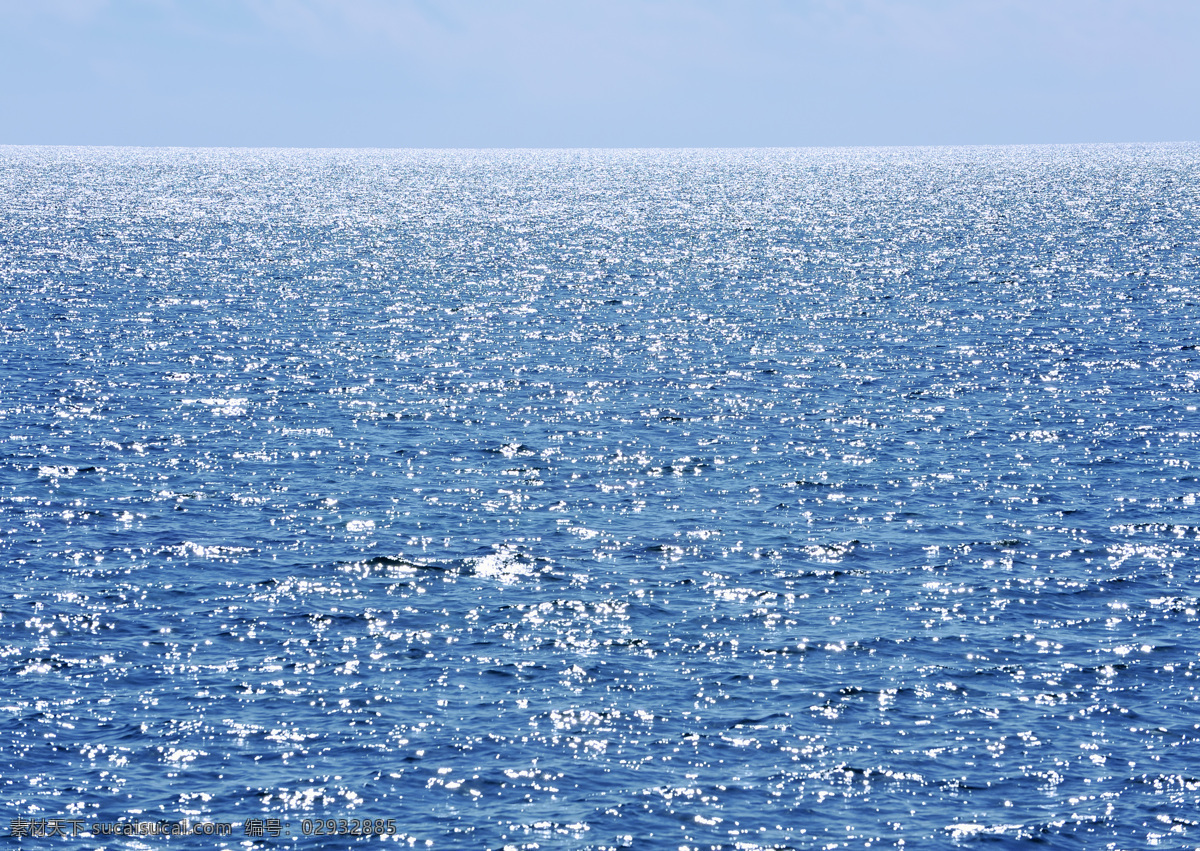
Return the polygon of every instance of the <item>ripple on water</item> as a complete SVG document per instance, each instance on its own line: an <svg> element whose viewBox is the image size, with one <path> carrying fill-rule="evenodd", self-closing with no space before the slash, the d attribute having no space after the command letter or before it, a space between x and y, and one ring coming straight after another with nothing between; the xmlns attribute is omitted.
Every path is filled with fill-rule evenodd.
<svg viewBox="0 0 1200 851"><path fill-rule="evenodd" d="M967 149L461 152L9 148L0 154L0 283L13 295L0 306L0 548L7 564L0 606L1 795L11 817L233 822L223 848L246 844L245 819L281 818L298 840L305 819L394 819L397 838L410 847L851 847L1034 841L1122 848L1197 842L1197 428L1195 145ZM213 848L211 836L172 841Z"/></svg>

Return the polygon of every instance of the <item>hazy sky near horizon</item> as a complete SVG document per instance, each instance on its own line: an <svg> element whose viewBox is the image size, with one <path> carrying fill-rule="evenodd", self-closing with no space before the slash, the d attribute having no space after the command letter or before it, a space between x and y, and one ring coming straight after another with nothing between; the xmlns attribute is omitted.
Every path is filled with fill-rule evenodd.
<svg viewBox="0 0 1200 851"><path fill-rule="evenodd" d="M906 145L1172 141L1200 141L1200 1L1180 0L604 0L0 0L0 144L59 144L350 147L565 147Z"/></svg>

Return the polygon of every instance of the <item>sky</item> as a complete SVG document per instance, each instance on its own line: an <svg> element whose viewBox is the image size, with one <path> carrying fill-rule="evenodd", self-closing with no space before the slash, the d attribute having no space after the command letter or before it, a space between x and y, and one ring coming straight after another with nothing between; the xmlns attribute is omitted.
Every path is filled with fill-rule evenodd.
<svg viewBox="0 0 1200 851"><path fill-rule="evenodd" d="M693 147L999 144L1200 141L1200 3L1195 0L0 0L0 144L339 147Z"/></svg>

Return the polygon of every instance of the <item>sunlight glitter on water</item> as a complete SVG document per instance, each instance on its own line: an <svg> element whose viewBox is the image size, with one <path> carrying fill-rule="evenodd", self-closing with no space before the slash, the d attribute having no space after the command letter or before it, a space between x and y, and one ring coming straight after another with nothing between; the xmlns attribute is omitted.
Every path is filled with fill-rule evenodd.
<svg viewBox="0 0 1200 851"><path fill-rule="evenodd" d="M394 838L414 847L862 847L1038 840L1119 848L1195 840L1197 713L1197 438L1197 148L1188 145L924 150L507 152L101 150L18 148L0 150L0 285L0 545L7 563L0 631L3 802L14 817L230 821L237 829L216 847L242 847L245 818L282 818L300 843L323 845L302 819L395 819Z"/></svg>

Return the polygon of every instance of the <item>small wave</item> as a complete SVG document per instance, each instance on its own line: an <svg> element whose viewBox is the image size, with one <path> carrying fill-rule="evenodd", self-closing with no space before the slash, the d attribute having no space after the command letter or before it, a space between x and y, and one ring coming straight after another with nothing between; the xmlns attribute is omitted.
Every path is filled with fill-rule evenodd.
<svg viewBox="0 0 1200 851"><path fill-rule="evenodd" d="M471 564L474 574L478 576L494 579L506 584L516 582L535 573L535 565L522 557L517 548L509 545L503 545L492 553L472 560Z"/></svg>
<svg viewBox="0 0 1200 851"><path fill-rule="evenodd" d="M362 562L355 562L355 564L364 564L368 566L389 568L407 571L427 570L438 571L445 571L446 567L434 564L418 562L399 556L392 556L380 555Z"/></svg>

